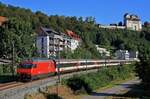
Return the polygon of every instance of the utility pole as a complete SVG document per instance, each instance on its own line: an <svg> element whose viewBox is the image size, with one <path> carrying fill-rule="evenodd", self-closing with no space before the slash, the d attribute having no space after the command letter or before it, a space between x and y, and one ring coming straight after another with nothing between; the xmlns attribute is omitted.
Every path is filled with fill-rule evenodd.
<svg viewBox="0 0 150 99"><path fill-rule="evenodd" d="M86 73L87 71L87 52L86 54Z"/></svg>
<svg viewBox="0 0 150 99"><path fill-rule="evenodd" d="M12 72L12 76L14 76L14 49L15 51L14 46L14 41L12 41L12 65L11 70Z"/></svg>
<svg viewBox="0 0 150 99"><path fill-rule="evenodd" d="M106 53L105 56L105 67L107 66L106 63L107 65L106 57Z"/></svg>
<svg viewBox="0 0 150 99"><path fill-rule="evenodd" d="M58 46L58 58L57 71L58 80L57 81L57 95L59 98L59 83L61 82L60 75L60 41L59 39Z"/></svg>
<svg viewBox="0 0 150 99"><path fill-rule="evenodd" d="M60 75L60 41L59 39L58 50L58 68L57 66L58 70L58 82L60 83L61 82Z"/></svg>

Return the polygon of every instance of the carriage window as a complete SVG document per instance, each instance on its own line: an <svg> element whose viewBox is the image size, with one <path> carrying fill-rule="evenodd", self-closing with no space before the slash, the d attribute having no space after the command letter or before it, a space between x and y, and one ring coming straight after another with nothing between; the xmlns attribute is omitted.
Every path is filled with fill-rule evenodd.
<svg viewBox="0 0 150 99"><path fill-rule="evenodd" d="M29 69L34 68L36 68L36 64L21 64L20 63L19 68Z"/></svg>

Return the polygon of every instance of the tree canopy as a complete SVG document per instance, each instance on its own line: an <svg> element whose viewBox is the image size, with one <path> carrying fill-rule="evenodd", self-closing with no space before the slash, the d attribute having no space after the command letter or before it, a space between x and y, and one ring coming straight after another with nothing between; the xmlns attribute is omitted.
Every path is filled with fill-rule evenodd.
<svg viewBox="0 0 150 99"><path fill-rule="evenodd" d="M79 35L83 41L80 47L75 52L75 53L80 52L89 52L89 57L92 58L99 58L100 56L97 51L95 47L95 44L108 49L112 51L119 49L136 50L141 50L140 46L143 45L149 47L150 41L150 28L145 28L140 32L127 30L125 29L107 29L99 28L95 20L95 18L90 16L85 18L73 16L71 17L65 16L51 15L49 16L39 11L33 13L30 9L26 9L9 5L7 5L0 3L0 16L4 16L8 18L9 20L5 26L4 27L0 27L0 54L1 52L0 57L4 57L9 58L11 57L12 43L13 41L15 44L15 52L17 57L21 58L28 57L32 57L36 55L35 39L36 35L35 31L37 27L41 26L54 29L55 30L59 32L65 32L67 28L68 29L73 31ZM86 56L82 55L76 56L77 57L83 58Z"/></svg>

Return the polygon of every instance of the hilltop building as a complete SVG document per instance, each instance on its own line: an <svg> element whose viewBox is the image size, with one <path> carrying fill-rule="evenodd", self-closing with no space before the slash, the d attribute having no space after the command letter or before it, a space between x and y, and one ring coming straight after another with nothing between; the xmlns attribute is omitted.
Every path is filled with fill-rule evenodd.
<svg viewBox="0 0 150 99"><path fill-rule="evenodd" d="M72 32L73 31L68 31L65 33L57 32L52 29L51 29L40 27L37 31L36 43L37 51L40 55L43 55L49 58L51 56L57 56L58 52L62 51L66 49L74 50L78 47L80 40L79 36Z"/></svg>
<svg viewBox="0 0 150 99"><path fill-rule="evenodd" d="M111 29L126 29L138 31L141 31L142 27L142 25L141 21L137 15L135 15L131 14L131 15L127 13L124 15L124 24L121 26L116 24L104 25L98 24L98 27L102 28Z"/></svg>
<svg viewBox="0 0 150 99"><path fill-rule="evenodd" d="M126 28L131 30L140 31L142 29L142 25L141 21L137 15L130 14L126 13L124 16L124 24L126 27Z"/></svg>

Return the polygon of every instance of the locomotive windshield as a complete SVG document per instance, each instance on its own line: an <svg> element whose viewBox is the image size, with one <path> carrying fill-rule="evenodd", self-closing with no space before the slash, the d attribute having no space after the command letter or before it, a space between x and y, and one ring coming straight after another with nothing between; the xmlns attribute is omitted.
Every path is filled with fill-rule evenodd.
<svg viewBox="0 0 150 99"><path fill-rule="evenodd" d="M34 64L21 64L20 63L19 68L23 68L27 69L36 68L36 65Z"/></svg>

